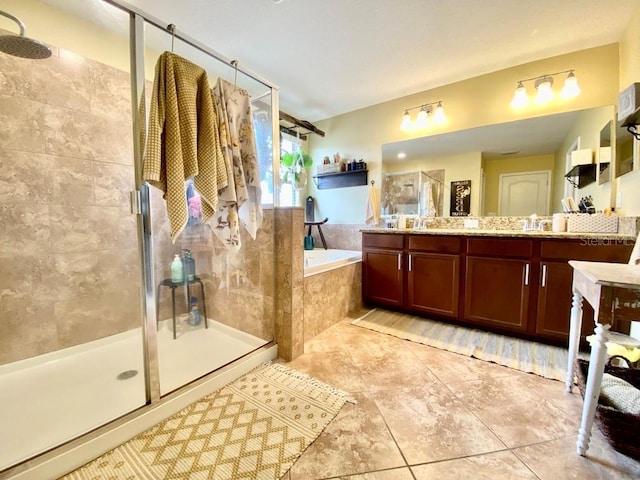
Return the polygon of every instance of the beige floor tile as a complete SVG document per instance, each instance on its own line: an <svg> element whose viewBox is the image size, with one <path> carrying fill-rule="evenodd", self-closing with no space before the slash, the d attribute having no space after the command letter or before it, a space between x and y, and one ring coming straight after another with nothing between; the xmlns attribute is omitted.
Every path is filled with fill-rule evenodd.
<svg viewBox="0 0 640 480"><path fill-rule="evenodd" d="M445 384L464 381L479 380L487 378L496 378L515 375L521 375L522 372L500 365L491 362L483 361L463 355L420 344L413 342L407 342L407 348L415 355Z"/></svg>
<svg viewBox="0 0 640 480"><path fill-rule="evenodd" d="M577 430L579 419L571 412L566 412L547 401L544 397L528 387L522 376L513 376L496 379L459 383L447 385L465 405L472 411L510 448L563 437Z"/></svg>
<svg viewBox="0 0 640 480"><path fill-rule="evenodd" d="M505 449L505 445L442 384L432 384L421 387L376 391L373 396L399 447L410 465L447 459Z"/></svg>
<svg viewBox="0 0 640 480"><path fill-rule="evenodd" d="M305 354L288 363L287 366L312 376L330 385L344 390L350 393L359 392L366 390L366 386L358 370L353 363L350 356L346 350L341 351L319 352Z"/></svg>
<svg viewBox="0 0 640 480"><path fill-rule="evenodd" d="M304 353L315 353L322 352L345 351L345 347L344 345L338 329L331 328L322 332L311 339L304 344Z"/></svg>
<svg viewBox="0 0 640 480"><path fill-rule="evenodd" d="M357 404L346 403L336 417L302 455L290 470L292 480L309 480L365 473L380 470L406 466L406 465L373 400L367 393L355 394Z"/></svg>
<svg viewBox="0 0 640 480"><path fill-rule="evenodd" d="M340 480L415 480L408 467L404 468L401 468L388 470L378 471L355 475L345 476L340 477Z"/></svg>
<svg viewBox="0 0 640 480"><path fill-rule="evenodd" d="M611 480L640 479L640 463L613 450L599 431L595 428L586 458L576 454L576 434L552 441L524 447L512 450L541 480L555 480L560 478L568 480Z"/></svg>
<svg viewBox="0 0 640 480"><path fill-rule="evenodd" d="M536 475L510 451L503 451L430 464L411 467L416 480L451 479L497 480L506 479L512 480L519 479L537 479Z"/></svg>

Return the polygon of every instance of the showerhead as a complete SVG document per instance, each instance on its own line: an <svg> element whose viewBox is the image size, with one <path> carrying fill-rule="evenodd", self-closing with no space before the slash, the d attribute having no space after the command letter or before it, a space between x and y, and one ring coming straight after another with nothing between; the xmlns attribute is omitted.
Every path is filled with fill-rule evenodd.
<svg viewBox="0 0 640 480"><path fill-rule="evenodd" d="M44 59L51 56L51 50L41 42L25 37L25 25L16 17L0 10L0 15L4 16L16 22L20 28L20 35L4 35L0 36L0 51L15 56L32 59Z"/></svg>

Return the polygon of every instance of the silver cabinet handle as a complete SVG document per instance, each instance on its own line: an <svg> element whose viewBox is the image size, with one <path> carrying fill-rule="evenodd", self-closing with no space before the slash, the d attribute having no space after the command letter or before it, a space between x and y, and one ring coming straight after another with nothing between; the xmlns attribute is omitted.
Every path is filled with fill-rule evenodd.
<svg viewBox="0 0 640 480"><path fill-rule="evenodd" d="M542 267L542 274L541 285L542 287L546 287L547 271L547 267L548 266L544 265Z"/></svg>
<svg viewBox="0 0 640 480"><path fill-rule="evenodd" d="M529 277L530 265L527 263L525 266L525 279L524 284L525 286L529 285Z"/></svg>
<svg viewBox="0 0 640 480"><path fill-rule="evenodd" d="M409 254L408 259L408 269L410 273L412 270L412 256L413 255Z"/></svg>
<svg viewBox="0 0 640 480"><path fill-rule="evenodd" d="M398 270L401 270L402 268L402 254L400 253L398 253Z"/></svg>

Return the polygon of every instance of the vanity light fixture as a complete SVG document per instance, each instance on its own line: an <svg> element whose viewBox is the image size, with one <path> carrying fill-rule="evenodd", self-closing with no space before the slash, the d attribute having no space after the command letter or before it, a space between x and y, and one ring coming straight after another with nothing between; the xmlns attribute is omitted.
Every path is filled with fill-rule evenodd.
<svg viewBox="0 0 640 480"><path fill-rule="evenodd" d="M557 75L568 74L566 78L561 92L560 97L564 99L570 99L580 94L580 89L573 69L531 78L519 80L511 103L512 108L523 108L529 104L529 98L524 83L533 81L536 90L535 103L540 104L547 103L553 99L555 95L552 89L553 83L553 77Z"/></svg>
<svg viewBox="0 0 640 480"><path fill-rule="evenodd" d="M427 128L431 123L436 124L442 124L446 119L443 106L441 100L435 102L423 104L418 106L412 107L405 109L400 128L404 131L409 131L415 128ZM409 112L415 109L419 109L415 124L412 120Z"/></svg>

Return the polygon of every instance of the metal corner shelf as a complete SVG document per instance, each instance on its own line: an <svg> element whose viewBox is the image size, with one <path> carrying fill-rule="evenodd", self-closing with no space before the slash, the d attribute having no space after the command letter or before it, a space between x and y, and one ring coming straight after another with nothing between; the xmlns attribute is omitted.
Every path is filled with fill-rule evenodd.
<svg viewBox="0 0 640 480"><path fill-rule="evenodd" d="M314 182L319 189L340 188L346 187L367 185L368 175L368 169L362 169L358 170L352 170L348 171L322 174L313 175Z"/></svg>
<svg viewBox="0 0 640 480"><path fill-rule="evenodd" d="M574 187L581 188L587 185L596 181L596 166L595 162L590 164L575 165L565 176L567 179ZM575 177L578 177L576 182Z"/></svg>

